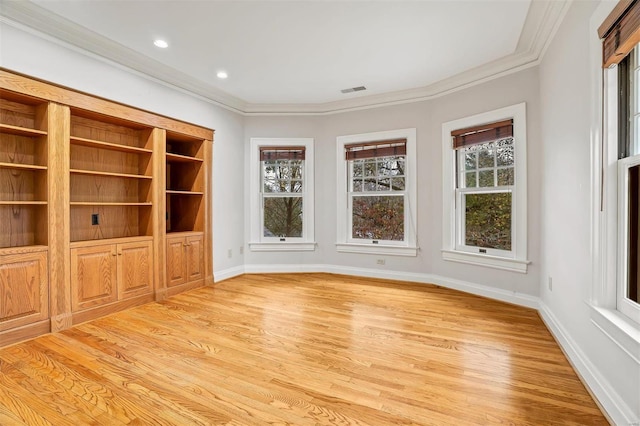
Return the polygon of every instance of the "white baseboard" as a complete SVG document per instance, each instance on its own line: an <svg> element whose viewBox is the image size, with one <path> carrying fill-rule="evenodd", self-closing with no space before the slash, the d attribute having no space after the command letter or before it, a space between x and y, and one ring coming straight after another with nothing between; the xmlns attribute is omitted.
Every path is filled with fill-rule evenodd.
<svg viewBox="0 0 640 426"><path fill-rule="evenodd" d="M241 275L245 273L245 267L242 265L238 266L219 271L214 271L214 283L215 283Z"/></svg>
<svg viewBox="0 0 640 426"><path fill-rule="evenodd" d="M587 388L592 394L612 423L616 425L635 425L640 424L640 420L635 416L633 412L619 396L589 359L566 331L550 309L544 302L540 301L539 313L543 321L547 327L554 336L574 369L584 382Z"/></svg>
<svg viewBox="0 0 640 426"><path fill-rule="evenodd" d="M258 265L244 265L244 273L285 273L308 272L321 272L365 277L398 280L420 283L432 284L494 299L534 309L538 309L538 297L494 288L465 281L451 279L437 275L364 268L359 268L335 265L317 264L266 264ZM222 280L230 277L226 270L220 272ZM215 282L219 281L219 274L215 273Z"/></svg>

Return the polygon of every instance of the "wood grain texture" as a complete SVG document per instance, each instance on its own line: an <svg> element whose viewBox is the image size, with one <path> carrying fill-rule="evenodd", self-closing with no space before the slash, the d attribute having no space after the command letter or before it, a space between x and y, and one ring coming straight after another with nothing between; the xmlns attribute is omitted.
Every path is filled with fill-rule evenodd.
<svg viewBox="0 0 640 426"><path fill-rule="evenodd" d="M279 275L245 275L104 318L0 350L0 424L98 424L227 425L469 425L488 424L537 425L599 425L607 423L535 311L433 286L322 274L287 274Z"/></svg>
<svg viewBox="0 0 640 426"><path fill-rule="evenodd" d="M99 245L91 247L71 248L71 284L72 308L73 312L84 310L96 306L116 301L117 297L117 253L115 244Z"/></svg>
<svg viewBox="0 0 640 426"><path fill-rule="evenodd" d="M41 251L24 254L17 254L0 256L0 332L13 328L48 319L49 313L47 251Z"/></svg>
<svg viewBox="0 0 640 426"><path fill-rule="evenodd" d="M117 245L118 300L121 300L145 294L150 294L153 290L154 265L153 258L153 246L152 241L144 241Z"/></svg>
<svg viewBox="0 0 640 426"><path fill-rule="evenodd" d="M50 102L48 115L49 123L48 147L49 167L48 193L49 201L48 221L49 229L49 267L51 330L58 331L71 326L71 310L70 239L71 235L70 220L70 177L68 172L70 160L70 112L69 107Z"/></svg>

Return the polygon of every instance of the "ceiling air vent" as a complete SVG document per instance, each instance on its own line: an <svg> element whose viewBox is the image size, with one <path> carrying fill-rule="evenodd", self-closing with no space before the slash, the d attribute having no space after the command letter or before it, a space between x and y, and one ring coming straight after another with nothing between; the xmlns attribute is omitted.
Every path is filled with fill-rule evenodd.
<svg viewBox="0 0 640 426"><path fill-rule="evenodd" d="M362 91L366 90L366 87L362 86L357 86L359 87L355 87L344 89L341 90L341 94L342 92L343 94L355 92Z"/></svg>

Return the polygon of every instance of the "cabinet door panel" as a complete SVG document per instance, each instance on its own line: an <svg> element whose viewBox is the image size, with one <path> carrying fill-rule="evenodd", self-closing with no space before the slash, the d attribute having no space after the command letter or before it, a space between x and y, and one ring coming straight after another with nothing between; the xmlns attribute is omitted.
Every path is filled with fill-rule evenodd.
<svg viewBox="0 0 640 426"><path fill-rule="evenodd" d="M118 298L121 300L132 297L150 293L153 288L153 274L152 241L119 244L117 248L118 252Z"/></svg>
<svg viewBox="0 0 640 426"><path fill-rule="evenodd" d="M181 237L176 238L167 238L167 249L166 254L167 266L166 264L167 272L167 286L170 287L182 284L186 282L185 247L185 238Z"/></svg>
<svg viewBox="0 0 640 426"><path fill-rule="evenodd" d="M116 245L104 245L90 247L75 248L71 250L71 276L72 298L72 310L77 311L103 304L117 301L117 272Z"/></svg>
<svg viewBox="0 0 640 426"><path fill-rule="evenodd" d="M48 289L47 252L32 253L0 256L0 331L48 319Z"/></svg>
<svg viewBox="0 0 640 426"><path fill-rule="evenodd" d="M204 275L204 255L203 236L191 236L186 238L186 252L187 274L187 281L189 282L202 279Z"/></svg>

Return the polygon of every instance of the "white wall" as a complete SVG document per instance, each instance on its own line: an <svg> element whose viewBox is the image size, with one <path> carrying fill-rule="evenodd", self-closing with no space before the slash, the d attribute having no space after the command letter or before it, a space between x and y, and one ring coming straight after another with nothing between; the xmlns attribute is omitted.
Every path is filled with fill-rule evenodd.
<svg viewBox="0 0 640 426"><path fill-rule="evenodd" d="M573 3L539 68L540 86L541 141L543 149L542 201L541 216L542 249L541 253L542 267L540 284L543 316L547 322L566 337L565 350L574 354L573 360L583 376L594 384L592 388L618 425L640 420L640 366L624 351L591 322L589 304L592 281L591 270L591 199L591 169L590 146L592 75L590 55L600 53L591 51L589 22L598 2L581 1ZM548 287L548 276L553 278L552 292Z"/></svg>
<svg viewBox="0 0 640 426"><path fill-rule="evenodd" d="M384 274L425 281L442 280L458 280L464 283L476 284L510 294L515 293L537 296L539 288L539 246L540 160L541 156L539 136L538 73L535 67L433 100L317 117L296 116L276 117L245 117L245 147L251 137L315 137L316 238L318 243L317 252L296 254L253 252L246 255L247 269L254 270L276 264L297 264L296 268L304 268L304 264L315 265L331 265L335 267L363 270L382 269L375 263L378 258L385 258ZM530 207L528 233L529 273L523 274L445 261L441 257L442 239L442 153L441 126L443 122L515 104L526 101L527 107L528 153L529 162L528 177L529 182L528 203ZM336 172L336 136L405 128L417 127L418 216L417 221L419 252L417 257L388 256L342 253L336 252L336 208L335 204Z"/></svg>
<svg viewBox="0 0 640 426"><path fill-rule="evenodd" d="M244 160L243 131L243 117L177 89L149 79L113 63L65 45L37 36L31 32L0 22L0 66L4 68L163 115L215 129L213 159L213 200L214 270L231 268L242 264L243 260L238 251L244 240L244 226L242 216L237 213L244 211L243 198L237 194L242 191L244 176L242 165ZM227 248L234 248L232 258L227 257Z"/></svg>

